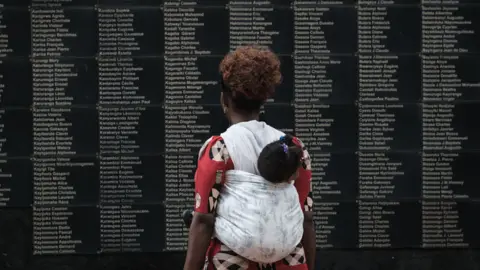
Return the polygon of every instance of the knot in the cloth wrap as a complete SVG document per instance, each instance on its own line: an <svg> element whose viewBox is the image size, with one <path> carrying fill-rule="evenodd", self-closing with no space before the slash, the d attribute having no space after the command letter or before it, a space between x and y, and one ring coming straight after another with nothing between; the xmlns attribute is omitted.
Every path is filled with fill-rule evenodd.
<svg viewBox="0 0 480 270"><path fill-rule="evenodd" d="M221 134L233 163L235 169L227 172L225 181L216 210L215 235L220 241L239 255L252 261L260 263L272 263L285 258L293 251L300 242L303 235L303 223L304 217L301 208L297 191L293 184L287 182L274 184L260 176L256 165L259 154L266 145L278 139L285 134L262 122L256 121L248 121L231 126L225 133Z"/></svg>

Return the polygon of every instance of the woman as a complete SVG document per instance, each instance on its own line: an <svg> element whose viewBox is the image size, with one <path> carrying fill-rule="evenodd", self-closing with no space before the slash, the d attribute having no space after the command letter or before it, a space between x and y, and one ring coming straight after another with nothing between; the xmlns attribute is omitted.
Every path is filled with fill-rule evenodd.
<svg viewBox="0 0 480 270"><path fill-rule="evenodd" d="M312 205L310 159L307 151L300 141L262 122L258 121L261 107L281 82L280 63L276 55L267 49L251 46L241 47L225 56L220 65L222 91L220 98L223 110L231 125L221 136L214 136L206 141L199 153L198 165L195 177L195 212L190 228L188 250L184 270L212 269L283 269L314 270L315 256L315 233L312 218ZM285 218L278 212L284 210Z"/></svg>

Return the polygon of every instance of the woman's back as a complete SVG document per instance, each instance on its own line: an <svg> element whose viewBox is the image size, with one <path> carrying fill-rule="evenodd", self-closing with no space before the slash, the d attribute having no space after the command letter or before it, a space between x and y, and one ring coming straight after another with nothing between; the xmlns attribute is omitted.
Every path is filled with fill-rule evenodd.
<svg viewBox="0 0 480 270"><path fill-rule="evenodd" d="M221 135L224 141L230 157L232 159L235 170L245 171L253 174L260 175L257 165L257 162L260 154L266 145L279 139L280 137L285 135L284 133L272 127L264 122L253 120L252 121L242 122L231 126L224 132Z"/></svg>
<svg viewBox="0 0 480 270"><path fill-rule="evenodd" d="M269 182L259 176L241 171L231 170L227 174L217 207L215 226L215 236L223 243L238 254L252 261L266 263L272 263L282 259L292 252L301 240L303 233L303 223L304 217L300 206L297 192L293 184L286 182L275 184Z"/></svg>
<svg viewBox="0 0 480 270"><path fill-rule="evenodd" d="M275 262L282 259L292 252L300 241L303 234L303 213L300 206L298 193L293 184L288 182L272 183L260 176L257 161L263 149L269 144L277 140L286 134L264 123L254 120L233 125L221 135L224 141L234 168L226 173L226 178L220 196L216 211L215 236L222 242L238 254L252 261L267 263Z"/></svg>

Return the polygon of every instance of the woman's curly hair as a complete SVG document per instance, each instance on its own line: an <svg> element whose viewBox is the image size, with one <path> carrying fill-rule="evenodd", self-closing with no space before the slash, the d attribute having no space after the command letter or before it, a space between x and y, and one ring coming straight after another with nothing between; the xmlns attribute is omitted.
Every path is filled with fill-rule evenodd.
<svg viewBox="0 0 480 270"><path fill-rule="evenodd" d="M238 93L243 94L246 98L254 100L265 100L272 96L276 88L281 82L282 78L280 68L280 62L277 56L267 48L256 46L242 46L226 55L220 64L220 70L224 83L228 86L232 93L234 99Z"/></svg>

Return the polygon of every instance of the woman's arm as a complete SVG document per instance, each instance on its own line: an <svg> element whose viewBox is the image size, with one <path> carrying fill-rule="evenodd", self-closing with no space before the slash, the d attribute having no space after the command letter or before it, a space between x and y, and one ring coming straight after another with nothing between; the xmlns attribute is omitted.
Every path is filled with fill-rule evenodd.
<svg viewBox="0 0 480 270"><path fill-rule="evenodd" d="M307 263L308 267L309 270L314 270L315 268L316 250L316 234L314 225L313 220L313 216L312 212L304 212L305 217L304 224L304 231L302 239L302 244L304 248Z"/></svg>
<svg viewBox="0 0 480 270"><path fill-rule="evenodd" d="M200 151L197 169L195 176L195 213L190 227L187 254L184 270L195 270L202 269L205 262L205 257L213 234L214 224L214 218L218 197L225 178L225 171L233 168L233 164L230 159L222 138L217 136L212 138L206 142Z"/></svg>
<svg viewBox="0 0 480 270"><path fill-rule="evenodd" d="M184 270L197 270L202 269L205 262L205 258L211 239L213 233L214 219L213 214L209 214L195 213L192 222L189 233L188 247L186 261L184 266Z"/></svg>
<svg viewBox="0 0 480 270"><path fill-rule="evenodd" d="M299 142L303 150L303 161L301 166L298 171L298 176L294 184L298 192L301 206L304 213L304 233L302 239L302 243L305 253L308 269L313 270L315 269L316 248L316 234L313 219L313 205L312 182L311 162L309 154L303 143Z"/></svg>

